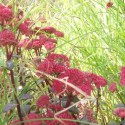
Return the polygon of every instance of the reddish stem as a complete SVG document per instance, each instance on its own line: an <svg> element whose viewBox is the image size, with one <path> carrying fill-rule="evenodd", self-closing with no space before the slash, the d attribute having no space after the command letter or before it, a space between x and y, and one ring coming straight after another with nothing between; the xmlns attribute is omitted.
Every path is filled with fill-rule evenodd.
<svg viewBox="0 0 125 125"><path fill-rule="evenodd" d="M11 80L14 90L17 92L15 84L13 71L11 68L10 72Z"/></svg>
<svg viewBox="0 0 125 125"><path fill-rule="evenodd" d="M6 53L7 60L9 60L9 56L8 47L6 46L5 45Z"/></svg>
<svg viewBox="0 0 125 125"><path fill-rule="evenodd" d="M12 53L11 50L10 52L8 46L5 46L6 50L6 54L7 60L10 60L13 54L15 47L15 45L12 49ZM10 46L9 45L9 47L10 47Z"/></svg>
<svg viewBox="0 0 125 125"><path fill-rule="evenodd" d="M15 100L17 104L17 106L18 116L21 122L21 125L24 125L22 115L21 114L20 103L16 95L17 94L14 94ZM15 91L16 92L17 92L16 85L15 87L14 75L13 70L10 70L11 81L14 89Z"/></svg>
<svg viewBox="0 0 125 125"><path fill-rule="evenodd" d="M72 114L73 118L76 119L77 119L77 118L73 112Z"/></svg>
<svg viewBox="0 0 125 125"><path fill-rule="evenodd" d="M122 121L124 121L124 118L121 118L121 122L120 125L125 125L123 124L125 123L122 124Z"/></svg>
<svg viewBox="0 0 125 125"><path fill-rule="evenodd" d="M71 93L68 97L68 99L66 103L66 107L69 107L73 99L73 95Z"/></svg>
<svg viewBox="0 0 125 125"><path fill-rule="evenodd" d="M12 51L9 58L11 58L15 49L15 46L13 46Z"/></svg>
<svg viewBox="0 0 125 125"><path fill-rule="evenodd" d="M38 53L37 49L34 49L36 56L38 56Z"/></svg>

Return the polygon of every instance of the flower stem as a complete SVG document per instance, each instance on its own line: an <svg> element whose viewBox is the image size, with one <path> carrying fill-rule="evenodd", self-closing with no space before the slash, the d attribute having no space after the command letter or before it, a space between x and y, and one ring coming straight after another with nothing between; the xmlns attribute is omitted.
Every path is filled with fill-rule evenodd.
<svg viewBox="0 0 125 125"><path fill-rule="evenodd" d="M125 125L123 124L125 123L122 124L122 123L124 120L124 118L121 118L121 122L120 125Z"/></svg>
<svg viewBox="0 0 125 125"><path fill-rule="evenodd" d="M69 107L73 99L73 95L71 94L69 94L68 99L66 103L66 107Z"/></svg>
<svg viewBox="0 0 125 125"><path fill-rule="evenodd" d="M99 105L99 101L100 93L100 89L99 87L97 91L97 95L96 108L96 120L98 116Z"/></svg>
<svg viewBox="0 0 125 125"><path fill-rule="evenodd" d="M21 113L20 103L15 93L14 94L15 100L17 104L17 106L18 116L21 122L21 125L24 125L23 120ZM17 94L17 90L15 85L14 76L13 70L10 70L11 81L14 89Z"/></svg>

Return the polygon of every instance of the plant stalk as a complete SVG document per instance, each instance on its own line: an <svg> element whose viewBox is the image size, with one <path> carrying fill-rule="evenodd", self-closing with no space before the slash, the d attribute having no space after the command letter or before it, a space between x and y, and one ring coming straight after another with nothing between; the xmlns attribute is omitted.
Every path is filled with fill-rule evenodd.
<svg viewBox="0 0 125 125"><path fill-rule="evenodd" d="M98 116L99 105L99 101L100 93L100 88L98 88L97 91L97 95L96 108L96 120Z"/></svg>
<svg viewBox="0 0 125 125"><path fill-rule="evenodd" d="M23 120L21 113L20 103L15 93L14 94L15 100L17 104L17 106L18 116L21 122L21 125L24 125ZM14 89L17 94L17 90L15 85L14 76L13 70L11 69L10 71L11 81Z"/></svg>

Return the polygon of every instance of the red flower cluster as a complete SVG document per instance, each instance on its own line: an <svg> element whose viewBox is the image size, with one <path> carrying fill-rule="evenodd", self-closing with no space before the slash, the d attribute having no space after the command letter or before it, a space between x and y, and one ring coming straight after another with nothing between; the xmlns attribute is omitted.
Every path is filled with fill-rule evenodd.
<svg viewBox="0 0 125 125"><path fill-rule="evenodd" d="M53 63L53 72L57 74L58 74L65 71L69 66L69 60L65 55L61 54L49 54L46 58L51 62Z"/></svg>
<svg viewBox="0 0 125 125"><path fill-rule="evenodd" d="M60 37L64 37L64 33L63 33L59 31L56 31L54 32L55 36Z"/></svg>
<svg viewBox="0 0 125 125"><path fill-rule="evenodd" d="M8 30L4 30L0 32L0 46L13 45L17 44L16 43L15 35L12 31L7 29Z"/></svg>
<svg viewBox="0 0 125 125"><path fill-rule="evenodd" d="M90 83L86 83L81 85L77 88L79 88L88 95L91 95L91 91L93 90L93 87ZM77 93L78 93L78 92L77 91Z"/></svg>
<svg viewBox="0 0 125 125"><path fill-rule="evenodd" d="M121 68L120 77L120 84L123 86L125 86L125 67L123 67Z"/></svg>
<svg viewBox="0 0 125 125"><path fill-rule="evenodd" d="M57 103L58 104L52 103L51 102L48 106L48 108L52 110L53 111L58 112L56 111L60 111L64 109L61 105Z"/></svg>
<svg viewBox="0 0 125 125"><path fill-rule="evenodd" d="M56 46L57 40L55 39L49 38L45 35L41 35L40 38L36 39L30 40L27 38L23 40L23 41L19 43L19 47L22 47L28 49L37 49L35 50L42 48L43 45L46 49L47 50L51 50L55 48Z"/></svg>
<svg viewBox="0 0 125 125"><path fill-rule="evenodd" d="M85 109L84 117L86 118L88 122L97 123L97 121L95 117L94 118L94 113L91 109L87 108L89 109Z"/></svg>
<svg viewBox="0 0 125 125"><path fill-rule="evenodd" d="M43 44L47 41L47 37L44 35L42 35L42 37L41 35L39 39L35 39L31 40L28 38L24 39L23 41L19 43L19 47L22 47L28 49L36 49L36 50L41 48L43 46L41 45L45 45Z"/></svg>
<svg viewBox="0 0 125 125"><path fill-rule="evenodd" d="M101 76L99 76L95 74L91 73L83 72L77 69L70 68L68 69L64 72L63 72L57 77L60 79L66 79L67 82L71 83L82 90L87 94L90 95L92 90L93 90L92 84L95 84L97 88L104 87L107 83L107 81ZM67 90L65 91L71 92L76 91L70 87L62 82L58 81L59 80L54 80L52 85L53 89L56 93L60 93L61 92L65 89Z"/></svg>
<svg viewBox="0 0 125 125"><path fill-rule="evenodd" d="M57 37L64 37L64 34L60 31L57 30L53 27L49 26L44 28L40 27L34 27L34 21L30 20L30 18L25 19L17 28L16 30L19 31L20 34L16 34L16 35L14 33L10 33L9 29L14 29L15 32L15 25L16 27L18 23L24 16L24 15L23 11L20 11L19 14L14 16L13 12L12 11L12 7L10 6L7 7L1 4L0 5L0 22L2 26L8 26L8 29L6 30L2 29L2 31L0 33L0 46L9 45L14 45L15 41L16 41L18 45L17 47L23 47L27 49L35 49L35 52L38 57L40 51L43 46L45 47L47 51L51 52L54 51L55 48L57 43ZM24 37L19 37L18 35L24 35L26 36L26 39L22 40L20 39L21 42L20 43L18 38L22 38ZM12 36L16 36L18 37L13 39L12 40ZM55 35L50 35L53 33ZM39 21L42 23L40 19ZM6 37L6 41L5 43L5 39ZM10 55L12 55L11 53Z"/></svg>
<svg viewBox="0 0 125 125"><path fill-rule="evenodd" d="M50 27L46 27L42 29L44 31L48 33L53 33L57 30L53 27L49 26Z"/></svg>
<svg viewBox="0 0 125 125"><path fill-rule="evenodd" d="M55 120L49 122L47 121L47 125L64 125L65 123L66 125L78 125L76 122L73 122L68 120L69 118L70 120L74 120L73 116L66 111L66 112L59 114L57 117L59 118L61 121L59 121L55 119ZM65 120L61 120L61 119L65 119ZM63 121L61 122L61 121ZM67 120L66 119L67 119Z"/></svg>
<svg viewBox="0 0 125 125"><path fill-rule="evenodd" d="M56 35L54 36L60 37L64 37L64 33L57 30L53 27L46 27L42 29L44 31L48 33L52 33Z"/></svg>
<svg viewBox="0 0 125 125"><path fill-rule="evenodd" d="M49 54L46 58L45 60L40 63L39 64L37 68L37 70L45 73L53 75L51 74L59 74L63 72L68 69L69 65L69 60L65 55L61 54ZM45 75L42 75L40 74L43 74L38 72L37 74L39 77L41 75L43 77Z"/></svg>
<svg viewBox="0 0 125 125"><path fill-rule="evenodd" d="M57 117L61 119L61 118L64 119L69 119L74 120L73 116L66 111L66 112L59 114ZM79 125L77 123L70 121L66 120L68 121L64 121L65 124L70 125ZM60 125L64 125L62 124L64 123L60 124Z"/></svg>
<svg viewBox="0 0 125 125"><path fill-rule="evenodd" d="M24 120L24 125L41 125L42 123L43 122L39 119L41 118L40 115L39 115L35 113L31 113L27 115L26 115L23 120ZM14 125L18 123L18 125L21 125L21 121L19 120L15 120L11 122L10 125Z"/></svg>
<svg viewBox="0 0 125 125"><path fill-rule="evenodd" d="M45 72L46 74L52 74L53 73L53 63L50 62L48 59L45 59L44 61L41 62L41 63L39 63L39 65L38 65L37 70L40 72L37 72L37 75L43 78L45 75L44 75ZM40 73L41 72L41 73Z"/></svg>
<svg viewBox="0 0 125 125"><path fill-rule="evenodd" d="M107 9L111 8L113 5L113 1L112 3L111 1L106 4Z"/></svg>
<svg viewBox="0 0 125 125"><path fill-rule="evenodd" d="M0 21L2 24L6 21L10 21L13 17L13 15L11 7L7 7L1 4L0 5Z"/></svg>
<svg viewBox="0 0 125 125"><path fill-rule="evenodd" d="M107 82L105 78L99 75L93 74L92 73L92 78L93 82L97 88L104 87L107 85Z"/></svg>
<svg viewBox="0 0 125 125"><path fill-rule="evenodd" d="M114 92L117 90L116 83L111 83L109 87L109 91L113 93Z"/></svg>
<svg viewBox="0 0 125 125"><path fill-rule="evenodd" d="M63 124L72 125L79 125L77 123L67 120L63 121L65 120L62 120L63 122L58 121L58 120L45 121L39 120L42 118L44 118L44 117L42 117L39 115L35 113L32 113L28 114L28 115L24 117L24 125L42 125L43 122L45 125L65 125ZM73 116L66 111L66 112L60 114L56 117L60 118L60 120L63 119L69 119L74 120ZM51 110L48 110L47 114L46 114L45 118L54 118L53 117L54 115ZM12 121L9 125L14 125L18 123L20 125L21 125L21 124L20 120L16 120Z"/></svg>
<svg viewBox="0 0 125 125"><path fill-rule="evenodd" d="M32 125L30 124L35 125L41 125L42 124L41 120L38 120L41 118L40 115L33 113L28 114L26 117L25 115L25 120L29 121L24 124L27 125ZM34 121L33 122L33 120L34 120Z"/></svg>
<svg viewBox="0 0 125 125"><path fill-rule="evenodd" d="M48 50L54 50L56 46L55 42L54 44L51 40L49 41L48 39L48 41L44 43L44 45L47 51Z"/></svg>
<svg viewBox="0 0 125 125"><path fill-rule="evenodd" d="M19 30L21 33L26 35L27 36L31 35L30 34L30 30L27 24L28 23L21 23L19 26Z"/></svg>
<svg viewBox="0 0 125 125"><path fill-rule="evenodd" d="M18 45L18 47L22 47L28 49L30 49L32 47L32 43L31 43L29 38L25 38L22 43L21 41Z"/></svg>
<svg viewBox="0 0 125 125"><path fill-rule="evenodd" d="M45 95L43 95L39 97L37 101L37 103L36 103L39 108L43 108L43 107L48 105L49 101L49 96Z"/></svg>
<svg viewBox="0 0 125 125"><path fill-rule="evenodd" d="M69 60L65 55L61 54L56 54L52 53L54 54L49 54L46 58L52 62L56 63L54 64L59 64L64 65L68 67L69 67Z"/></svg>
<svg viewBox="0 0 125 125"><path fill-rule="evenodd" d="M115 115L121 118L125 118L125 107L119 107L114 110L114 115Z"/></svg>

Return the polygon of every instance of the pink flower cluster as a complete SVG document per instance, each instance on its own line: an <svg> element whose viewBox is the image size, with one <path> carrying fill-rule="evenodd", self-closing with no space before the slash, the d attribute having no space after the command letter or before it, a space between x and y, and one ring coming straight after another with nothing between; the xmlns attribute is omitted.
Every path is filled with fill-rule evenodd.
<svg viewBox="0 0 125 125"><path fill-rule="evenodd" d="M11 20L13 17L12 9L11 6L9 6L7 7L1 4L0 5L0 22L3 24L7 22L5 21L11 21Z"/></svg>
<svg viewBox="0 0 125 125"><path fill-rule="evenodd" d="M107 85L107 81L101 76L99 76L95 74L91 73L83 72L78 69L68 68L66 71L61 73L58 77L60 79L64 79L65 81L65 78L67 82L71 83L75 86L79 88L84 92L89 95L90 95L92 90L93 90L93 85L94 85L98 88L103 87ZM55 92L58 93L62 92L65 88L67 93L67 91L70 92L75 92L77 95L77 92L73 89L62 82L61 82L57 80L53 80L52 87Z"/></svg>
<svg viewBox="0 0 125 125"><path fill-rule="evenodd" d="M62 122L58 120L54 119L56 120L47 121L49 120L42 120L42 118L47 118L45 119L50 118L54 118L54 112L51 112L53 111L49 109L46 114L47 115L39 115L35 113L31 113L27 115L23 118L24 120L24 125L32 125L30 124L35 125L43 125L41 124L48 125L65 125L63 124L72 125L79 125L75 122L74 122L67 120L62 120ZM73 116L66 111L67 112L62 113L56 116L61 120L62 119L69 119L74 120ZM14 120L8 125L14 125L18 123L18 125L21 125L21 121L19 120Z"/></svg>
<svg viewBox="0 0 125 125"><path fill-rule="evenodd" d="M26 40L28 39L25 39L21 42L19 44L20 47L23 47L27 49L37 49L35 50L42 48L43 46L47 49L45 50L51 50L55 49L57 41L56 39L52 38L51 38L48 36L44 34L43 34L38 37L40 38L29 40L31 39ZM29 33L29 32L28 28L24 27L26 28L22 27L24 25L21 24L19 28L22 33L26 35L30 34Z"/></svg>
<svg viewBox="0 0 125 125"><path fill-rule="evenodd" d="M106 5L107 10L108 9L112 7L113 6L113 2L109 1Z"/></svg>
<svg viewBox="0 0 125 125"><path fill-rule="evenodd" d="M37 69L39 72L37 72L37 75L41 77L41 78L45 77L44 73L51 75L55 75L58 77L56 78L62 79L68 82L73 84L73 85L78 87L79 88L87 94L90 95L92 90L93 90L93 85L94 85L98 88L106 86L107 82L106 79L101 76L97 75L93 73L83 72L78 69L72 68L69 67L69 60L65 55L59 54L49 54L46 58L46 59L41 62L38 66ZM60 93L65 89L69 92L75 92L75 90L63 83L58 80L53 80L52 83L52 89L53 89L55 93Z"/></svg>
<svg viewBox="0 0 125 125"><path fill-rule="evenodd" d="M114 110L114 115L120 117L121 118L125 118L125 107L119 107Z"/></svg>
<svg viewBox="0 0 125 125"><path fill-rule="evenodd" d="M41 95L37 101L37 106L40 108L46 107L49 103L49 96L45 95L42 95L42 97Z"/></svg>
<svg viewBox="0 0 125 125"><path fill-rule="evenodd" d="M48 26L43 28L42 26L40 27L35 27L34 25L34 21L29 18L25 19L17 28L18 23L24 16L24 14L22 10L18 15L14 15L12 11L12 7L10 6L7 7L1 4L0 5L0 22L2 26L7 26L8 28L7 30L3 29L2 30L0 33L0 46L13 45L13 46L17 45L17 47L28 49L34 49L37 55L39 55L39 51L40 52L42 47L44 46L45 47L47 51L54 51L55 48L57 43L57 37L64 37L64 33L60 31L59 31L53 27L52 26ZM15 27L17 27L16 31L20 33L19 34L15 34L11 31L15 31ZM25 39L22 39L23 38L19 36L23 35L26 37L22 37ZM42 22L39 20L41 23L45 23L43 22ZM55 35L50 35L53 34ZM18 38L22 38L20 39ZM10 55L12 55L11 53Z"/></svg>
<svg viewBox="0 0 125 125"><path fill-rule="evenodd" d="M125 67L123 67L121 68L120 77L120 84L123 86L125 86Z"/></svg>
<svg viewBox="0 0 125 125"><path fill-rule="evenodd" d="M61 54L56 54L52 53L54 54L49 54L46 58L45 60L44 60L40 63L39 64L37 68L37 69L39 72L37 74L37 75L42 77L46 75L42 75L42 74L43 73L45 73L52 75L53 74L60 74L60 73L65 71L69 66L69 60L65 55ZM41 74L40 72L41 72L42 72Z"/></svg>
<svg viewBox="0 0 125 125"><path fill-rule="evenodd" d="M88 122L97 123L97 121L95 117L94 116L94 112L90 109L89 108L85 110L84 117L86 118Z"/></svg>
<svg viewBox="0 0 125 125"><path fill-rule="evenodd" d="M27 49L37 49L35 50L42 48L43 46L47 49L45 50L54 50L56 46L57 40L53 38L51 38L49 34L53 34L51 33L55 34L56 37L64 37L64 34L61 32L57 30L53 27L50 26L48 27L43 28L37 27L31 29L31 27L29 30L29 23L26 22L28 21L24 21L24 23L20 24L19 29L19 30L21 33L26 35L27 36L31 35L30 36L33 34L34 36L34 34L38 37L35 39L30 39L26 40L28 39L25 40L25 39L21 42L19 44L20 47L23 47Z"/></svg>
<svg viewBox="0 0 125 125"><path fill-rule="evenodd" d="M56 120L49 121L44 122L48 125L65 125L63 124L70 125L79 125L75 122L69 121L69 118L71 120L75 120L71 114L67 111L66 111L62 113L58 115L57 114L57 119L58 117L61 121L54 119ZM54 114L50 109L47 115L50 117L53 117L54 115ZM65 119L66 120L61 120L61 119ZM47 117L46 115L45 117Z"/></svg>
<svg viewBox="0 0 125 125"><path fill-rule="evenodd" d="M19 26L19 30L21 33L26 35L27 36L31 35L30 34L30 30L27 23L21 23Z"/></svg>
<svg viewBox="0 0 125 125"><path fill-rule="evenodd" d="M27 115L24 117L24 125L32 125L30 124L35 125L41 125L42 123L41 119L40 121L41 116L35 113L31 113ZM18 123L18 125L21 125L21 121L19 120L13 120L10 124L10 125L14 125Z"/></svg>
<svg viewBox="0 0 125 125"><path fill-rule="evenodd" d="M7 29L0 32L0 46L3 46L10 45L8 46L12 45L16 45L16 42L15 35L11 30Z"/></svg>
<svg viewBox="0 0 125 125"><path fill-rule="evenodd" d="M64 33L61 32L52 27L46 27L42 29L44 31L48 33L52 33L56 35L54 36L60 37L64 37Z"/></svg>
<svg viewBox="0 0 125 125"><path fill-rule="evenodd" d="M116 83L111 83L109 87L109 91L113 93L114 92L117 90Z"/></svg>

